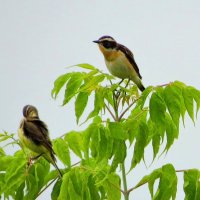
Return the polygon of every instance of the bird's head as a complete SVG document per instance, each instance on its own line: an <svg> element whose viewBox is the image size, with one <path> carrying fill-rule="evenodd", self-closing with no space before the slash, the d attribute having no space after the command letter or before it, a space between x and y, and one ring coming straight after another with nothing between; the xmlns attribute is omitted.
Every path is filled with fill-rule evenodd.
<svg viewBox="0 0 200 200"><path fill-rule="evenodd" d="M39 118L37 109L35 109L37 108L31 105L26 105L25 107L24 105L23 111L23 115L25 118L29 117L30 118L34 118L35 117Z"/></svg>
<svg viewBox="0 0 200 200"><path fill-rule="evenodd" d="M116 43L115 39L110 36L106 36L108 35L100 37L98 40L93 41L93 42L98 44L99 47L102 52L103 53L111 51L116 50L117 46L117 41Z"/></svg>

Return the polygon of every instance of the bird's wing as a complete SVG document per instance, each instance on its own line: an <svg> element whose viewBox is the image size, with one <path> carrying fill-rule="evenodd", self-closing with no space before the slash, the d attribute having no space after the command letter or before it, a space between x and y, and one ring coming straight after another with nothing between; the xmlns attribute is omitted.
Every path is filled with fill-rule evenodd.
<svg viewBox="0 0 200 200"><path fill-rule="evenodd" d="M52 148L52 144L50 140L48 135L48 131L47 127L44 122L40 121L42 120L36 119L38 120L26 120L24 123L24 134L37 145L43 145L49 152L54 153L53 149Z"/></svg>
<svg viewBox="0 0 200 200"><path fill-rule="evenodd" d="M140 78L142 79L142 76L140 74L139 69L134 59L133 53L126 47L124 45L120 44L118 44L118 48L117 49L123 52L127 57L129 61L132 65L134 69L137 73Z"/></svg>

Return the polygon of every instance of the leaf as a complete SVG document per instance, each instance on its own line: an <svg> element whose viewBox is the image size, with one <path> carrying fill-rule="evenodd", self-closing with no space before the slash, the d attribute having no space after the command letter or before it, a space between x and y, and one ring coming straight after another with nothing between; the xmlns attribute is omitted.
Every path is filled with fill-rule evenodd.
<svg viewBox="0 0 200 200"><path fill-rule="evenodd" d="M193 97L196 103L196 117L198 112L199 111L200 105L200 91L192 87L191 88L191 92L193 95Z"/></svg>
<svg viewBox="0 0 200 200"><path fill-rule="evenodd" d="M185 196L185 200L199 200L200 198L200 184L199 182L200 174L199 170L195 169L190 169L192 170L188 170L184 172L184 188Z"/></svg>
<svg viewBox="0 0 200 200"><path fill-rule="evenodd" d="M54 87L51 92L52 97L55 98L56 98L61 89L71 76L72 73L67 73L65 74L60 76L56 79L54 83Z"/></svg>
<svg viewBox="0 0 200 200"><path fill-rule="evenodd" d="M15 195L15 200L22 200L24 198L24 194L25 182L23 182L19 187L18 189L17 187L16 197Z"/></svg>
<svg viewBox="0 0 200 200"><path fill-rule="evenodd" d="M71 161L69 149L68 144L65 142L66 141L60 138L55 139L57 140L53 140L53 148L55 152L58 157L66 166L70 167L71 165Z"/></svg>
<svg viewBox="0 0 200 200"><path fill-rule="evenodd" d="M96 186L95 181L92 175L90 177L89 175L88 182L88 186L90 193L90 195L92 200L94 199L95 200L100 200L100 196L98 192L99 191L97 187Z"/></svg>
<svg viewBox="0 0 200 200"><path fill-rule="evenodd" d="M194 104L193 100L193 96L192 91L190 87L187 87L183 88L183 95L185 106L189 115L193 122L194 122L194 107L193 103Z"/></svg>
<svg viewBox="0 0 200 200"><path fill-rule="evenodd" d="M151 196L152 200L153 199L154 193L154 188L155 180L159 178L161 174L162 170L161 169L157 169L155 170L149 175L148 186Z"/></svg>
<svg viewBox="0 0 200 200"><path fill-rule="evenodd" d="M75 112L77 124L79 123L79 119L83 113L88 101L88 96L89 94L85 92L80 92L77 96L75 103Z"/></svg>
<svg viewBox="0 0 200 200"><path fill-rule="evenodd" d="M72 73L70 78L66 86L64 99L63 101L63 105L67 104L71 99L74 95L75 96L77 91L81 85L83 80L83 74L79 72L76 72Z"/></svg>
<svg viewBox="0 0 200 200"><path fill-rule="evenodd" d="M71 177L68 182L67 191L68 189L69 199L80 200L81 200L81 196L77 194L72 182Z"/></svg>
<svg viewBox="0 0 200 200"><path fill-rule="evenodd" d="M148 130L148 128L146 124L142 122L143 123L140 123L139 127L139 131L136 137L136 142L135 144L133 157L131 163L131 167L129 171L130 171L140 162L144 155L144 149L147 144Z"/></svg>
<svg viewBox="0 0 200 200"><path fill-rule="evenodd" d="M60 188L62 184L62 180L59 179L55 184L52 190L51 195L51 199L53 200L57 200L59 196L60 190Z"/></svg>
<svg viewBox="0 0 200 200"><path fill-rule="evenodd" d="M152 91L153 90L153 86L150 86L146 88L142 93L137 103L137 105L141 107L142 108L143 108L146 100L149 95Z"/></svg>
<svg viewBox="0 0 200 200"><path fill-rule="evenodd" d="M100 111L105 105L103 99L102 90L98 89L95 91L94 107L94 110L89 114L86 121L89 119L98 115Z"/></svg>
<svg viewBox="0 0 200 200"><path fill-rule="evenodd" d="M24 175L25 170L26 162L22 157L17 157L17 156L12 159L13 160L9 163L8 167L9 166L6 171L5 178L5 183L3 189L4 192L6 193L11 191L16 189L14 188L17 188L21 186L21 185L25 180L25 173Z"/></svg>
<svg viewBox="0 0 200 200"><path fill-rule="evenodd" d="M114 172L118 166L118 164L119 164L123 163L126 157L126 149L127 151L125 141L119 140L114 140L113 149L114 153L114 157L110 168L110 172Z"/></svg>
<svg viewBox="0 0 200 200"><path fill-rule="evenodd" d="M173 143L175 138L178 138L178 130L174 123L174 120L173 122L171 118L166 112L166 129L167 143L165 148L164 151L168 151L171 146Z"/></svg>
<svg viewBox="0 0 200 200"><path fill-rule="evenodd" d="M177 87L172 85L169 85L165 88L164 93L164 98L169 112L174 122L177 127L178 129L179 127L179 120L181 112L181 98L182 94L181 90Z"/></svg>
<svg viewBox="0 0 200 200"><path fill-rule="evenodd" d="M121 198L121 193L119 189L117 188L120 188L120 180L119 176L118 176L114 174L108 174L106 182L104 184L104 188L106 191L107 195L107 199L110 200L120 200ZM113 186L114 184L115 186L115 187Z"/></svg>
<svg viewBox="0 0 200 200"><path fill-rule="evenodd" d="M128 137L127 133L124 129L122 123L118 122L108 122L108 128L110 132L111 137L115 138L116 139L126 140Z"/></svg>
<svg viewBox="0 0 200 200"><path fill-rule="evenodd" d="M91 133L91 142L90 146L92 158L93 156L94 158L98 156L98 152L100 137L100 131L98 126L96 126Z"/></svg>
<svg viewBox="0 0 200 200"><path fill-rule="evenodd" d="M6 170L10 165L10 164L14 158L11 156L5 155L7 156L0 156L0 164L1 162L0 167L0 171L6 171Z"/></svg>
<svg viewBox="0 0 200 200"><path fill-rule="evenodd" d="M153 93L150 100L149 107L150 109L149 113L150 111L150 116L152 121L159 126L164 127L165 123L165 118L166 106L164 101L160 96L158 93Z"/></svg>
<svg viewBox="0 0 200 200"><path fill-rule="evenodd" d="M171 164L167 164L162 167L162 175L161 175L159 184L158 189L153 199L158 200L162 199L163 200L175 200L176 196L177 186L177 178L176 173L174 168Z"/></svg>
<svg viewBox="0 0 200 200"><path fill-rule="evenodd" d="M82 158L82 152L81 154L82 146L82 135L79 133L75 131L73 131L69 132L68 134L66 134L64 139L66 140L64 141L67 141L70 148L78 157Z"/></svg>
<svg viewBox="0 0 200 200"><path fill-rule="evenodd" d="M69 173L65 173L62 178L62 183L60 188L60 192L58 197L57 200L70 199L68 192L69 180L70 175Z"/></svg>
<svg viewBox="0 0 200 200"><path fill-rule="evenodd" d="M99 87L100 86L98 86L100 82L102 82L105 78L106 77L102 74L98 74L100 75L93 76L84 84L80 91L82 91L91 92Z"/></svg>
<svg viewBox="0 0 200 200"><path fill-rule="evenodd" d="M85 69L93 70L97 70L98 69L93 66L87 63L83 63L82 64L78 64L74 65Z"/></svg>

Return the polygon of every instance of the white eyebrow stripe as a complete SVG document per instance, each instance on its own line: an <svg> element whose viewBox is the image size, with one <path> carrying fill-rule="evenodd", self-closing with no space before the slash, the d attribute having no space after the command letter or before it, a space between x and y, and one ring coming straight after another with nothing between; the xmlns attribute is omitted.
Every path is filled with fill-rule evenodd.
<svg viewBox="0 0 200 200"><path fill-rule="evenodd" d="M115 40L111 38L104 38L99 41L114 41L115 43Z"/></svg>

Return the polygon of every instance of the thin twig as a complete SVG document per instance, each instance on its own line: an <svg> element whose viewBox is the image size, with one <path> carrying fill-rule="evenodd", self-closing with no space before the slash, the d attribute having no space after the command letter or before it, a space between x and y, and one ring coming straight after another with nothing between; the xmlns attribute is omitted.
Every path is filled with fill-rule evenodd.
<svg viewBox="0 0 200 200"><path fill-rule="evenodd" d="M147 181L140 184L137 184L137 185L133 187L128 190L127 189L127 193L129 193L134 190L140 187L141 186L145 185L145 184L149 182ZM175 170L177 173L182 172L184 172L188 170L189 169L182 169L180 170Z"/></svg>
<svg viewBox="0 0 200 200"><path fill-rule="evenodd" d="M116 118L113 114L109 107L105 104L105 106L108 111L114 120L115 122L116 120Z"/></svg>
<svg viewBox="0 0 200 200"><path fill-rule="evenodd" d="M110 184L122 193L124 194L124 192L121 188L109 181L108 181Z"/></svg>
<svg viewBox="0 0 200 200"><path fill-rule="evenodd" d="M159 85L155 86L157 87L162 87L170 85L172 82L170 82L165 84Z"/></svg>
<svg viewBox="0 0 200 200"><path fill-rule="evenodd" d="M118 119L119 119L120 122L121 119L125 114L135 103L138 99L135 99L126 109L122 112Z"/></svg>
<svg viewBox="0 0 200 200"><path fill-rule="evenodd" d="M36 198L42 194L46 189L58 179L58 175L56 178L51 181L48 185L37 194Z"/></svg>

